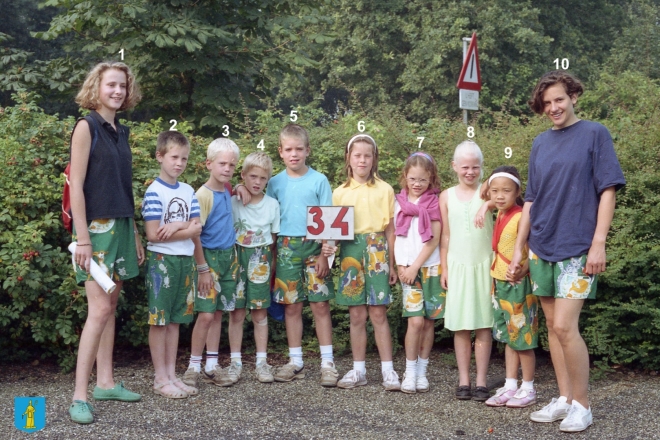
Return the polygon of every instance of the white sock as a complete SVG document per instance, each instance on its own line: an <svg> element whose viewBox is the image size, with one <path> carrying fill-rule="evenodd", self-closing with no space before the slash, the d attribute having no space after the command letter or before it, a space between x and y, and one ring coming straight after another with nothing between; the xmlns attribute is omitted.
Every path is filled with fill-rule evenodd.
<svg viewBox="0 0 660 440"><path fill-rule="evenodd" d="M299 368L303 366L304 365L303 360L302 351L302 347L289 347L289 352L290 362L294 364Z"/></svg>
<svg viewBox="0 0 660 440"><path fill-rule="evenodd" d="M321 358L322 362L321 366L324 367L329 366L334 363L333 351L333 347L334 346L330 345L319 346L320 350Z"/></svg>
<svg viewBox="0 0 660 440"><path fill-rule="evenodd" d="M258 366L264 363L267 363L267 352L257 352L256 355L256 362L257 366Z"/></svg>
<svg viewBox="0 0 660 440"><path fill-rule="evenodd" d="M572 405L578 408L586 411L587 409L576 400L573 400ZM590 411L590 408L589 409Z"/></svg>
<svg viewBox="0 0 660 440"><path fill-rule="evenodd" d="M418 377L425 377L427 374L427 369L429 361L429 359L424 359L418 356L417 363L417 370L416 372Z"/></svg>
<svg viewBox="0 0 660 440"><path fill-rule="evenodd" d="M504 387L508 390L517 390L517 378L506 378Z"/></svg>
<svg viewBox="0 0 660 440"><path fill-rule="evenodd" d="M384 374L392 370L393 370L393 361L382 361L381 364L381 370L383 374Z"/></svg>
<svg viewBox="0 0 660 440"><path fill-rule="evenodd" d="M523 379L521 386L522 389L527 390L533 390L534 388L534 381L524 381Z"/></svg>
<svg viewBox="0 0 660 440"><path fill-rule="evenodd" d="M192 356L191 354L190 362L188 368L193 368L197 373L201 372L201 364L202 356Z"/></svg>
<svg viewBox="0 0 660 440"><path fill-rule="evenodd" d="M242 356L241 352L231 352L230 355L230 362L233 363L237 364L238 366L242 366Z"/></svg>
<svg viewBox="0 0 660 440"><path fill-rule="evenodd" d="M417 360L412 360L406 359L406 370L405 372L407 377L414 376L416 376L417 368Z"/></svg>
<svg viewBox="0 0 660 440"><path fill-rule="evenodd" d="M567 397L563 396L560 396L557 400L557 404L561 404L565 406L570 406L567 401Z"/></svg>
<svg viewBox="0 0 660 440"><path fill-rule="evenodd" d="M353 361L353 369L358 371L366 375L366 361Z"/></svg>

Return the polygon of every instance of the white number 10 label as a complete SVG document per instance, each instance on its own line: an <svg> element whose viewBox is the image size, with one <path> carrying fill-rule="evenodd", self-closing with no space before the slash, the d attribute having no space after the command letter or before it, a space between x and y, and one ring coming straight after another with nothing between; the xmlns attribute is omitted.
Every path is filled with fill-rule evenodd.
<svg viewBox="0 0 660 440"><path fill-rule="evenodd" d="M354 239L354 207L350 206L307 206L307 239L340 240L350 240Z"/></svg>

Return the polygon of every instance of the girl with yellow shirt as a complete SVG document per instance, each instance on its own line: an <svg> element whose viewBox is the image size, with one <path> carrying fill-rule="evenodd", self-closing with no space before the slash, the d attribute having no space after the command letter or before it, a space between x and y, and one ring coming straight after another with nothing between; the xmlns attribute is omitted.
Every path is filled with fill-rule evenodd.
<svg viewBox="0 0 660 440"><path fill-rule="evenodd" d="M507 270L512 258L518 231L518 224L522 214L521 181L517 168L511 166L501 166L494 170L482 192L482 199L490 198L491 205L499 210L493 233L492 246L495 253L491 271L493 282L492 302L494 310L493 338L506 344L505 353L506 375L505 385L486 401L487 406L518 408L530 406L536 402L536 392L533 386L535 370L535 357L534 350L538 345L538 298L533 294L528 273L527 250L523 258L524 265L521 271L517 272L515 279L507 276ZM522 363L522 386L517 388L518 366Z"/></svg>
<svg viewBox="0 0 660 440"><path fill-rule="evenodd" d="M394 192L392 187L378 177L378 150L375 140L367 134L359 134L350 138L345 151L345 168L347 176L346 182L333 191L333 205L354 206L354 221L355 239L341 242L339 257L341 269L340 282L336 298L337 304L348 306L350 318L350 335L354 366L336 385L340 388L350 389L367 384L365 363L367 339L366 325L367 317L371 319L382 364L383 387L387 390L400 390L399 377L393 368L391 335L387 315L387 307L392 301L391 286L397 279L393 256L394 232L393 216L394 212ZM334 254L334 247L326 244L323 249L326 256Z"/></svg>

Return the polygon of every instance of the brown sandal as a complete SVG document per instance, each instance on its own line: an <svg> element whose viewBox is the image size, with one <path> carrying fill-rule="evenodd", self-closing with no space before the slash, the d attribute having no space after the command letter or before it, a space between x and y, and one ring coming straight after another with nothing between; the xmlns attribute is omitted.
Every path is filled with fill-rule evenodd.
<svg viewBox="0 0 660 440"><path fill-rule="evenodd" d="M185 384L181 379L177 377L177 378L171 381L170 383L171 383L178 388L182 390L190 396L194 396L198 394L199 393L198 388Z"/></svg>
<svg viewBox="0 0 660 440"><path fill-rule="evenodd" d="M162 396L167 398L174 399L179 399L188 398L189 394L175 385L172 380L167 382L158 384L154 384L153 390L154 394ZM175 391L166 392L161 389L166 386L171 384L175 389Z"/></svg>

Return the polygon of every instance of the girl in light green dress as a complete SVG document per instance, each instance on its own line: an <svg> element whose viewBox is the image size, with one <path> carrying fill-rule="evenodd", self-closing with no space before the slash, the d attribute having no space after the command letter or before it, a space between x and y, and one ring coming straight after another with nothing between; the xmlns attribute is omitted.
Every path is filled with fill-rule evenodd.
<svg viewBox="0 0 660 440"><path fill-rule="evenodd" d="M485 201L480 198L483 156L477 144L472 141L464 141L456 147L452 166L458 177L459 184L441 193L440 204L443 227L441 241L442 287L447 289L445 317L445 327L454 332L455 351L459 373L459 386L456 391L456 399L486 401L489 396L486 380L492 342L491 330L493 323L493 312L490 300L491 279L490 270L492 255L491 243L493 227L492 215L483 216L479 211ZM471 355L471 333L474 329L476 335L475 353L477 372L476 387L471 391L469 370Z"/></svg>

